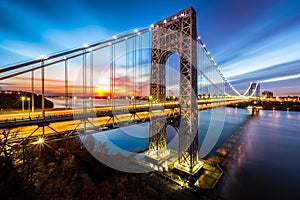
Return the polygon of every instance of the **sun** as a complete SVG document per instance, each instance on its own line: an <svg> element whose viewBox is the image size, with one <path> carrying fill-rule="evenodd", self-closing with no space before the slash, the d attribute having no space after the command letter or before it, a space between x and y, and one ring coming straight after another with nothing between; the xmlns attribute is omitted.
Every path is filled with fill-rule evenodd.
<svg viewBox="0 0 300 200"><path fill-rule="evenodd" d="M95 95L96 97L101 98L110 96L110 89L107 87L103 86L99 86L96 88Z"/></svg>

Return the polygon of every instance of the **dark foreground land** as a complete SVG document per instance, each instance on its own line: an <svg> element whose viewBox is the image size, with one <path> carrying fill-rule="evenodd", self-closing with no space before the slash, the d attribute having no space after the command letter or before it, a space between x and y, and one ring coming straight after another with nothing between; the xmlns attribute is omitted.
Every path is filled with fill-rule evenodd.
<svg viewBox="0 0 300 200"><path fill-rule="evenodd" d="M24 142L24 144L8 144L6 140L1 140L0 175L0 195L1 199L201 199L218 199L210 190L189 191L177 185L171 183L156 173L141 173L137 174L121 172L108 167L97 160L86 150L78 138L70 138L53 142L47 141L43 145L30 142ZM104 144L99 144L98 152L107 156L108 150ZM95 145L94 137L89 137L89 144ZM121 155L113 155L119 160L126 159Z"/></svg>

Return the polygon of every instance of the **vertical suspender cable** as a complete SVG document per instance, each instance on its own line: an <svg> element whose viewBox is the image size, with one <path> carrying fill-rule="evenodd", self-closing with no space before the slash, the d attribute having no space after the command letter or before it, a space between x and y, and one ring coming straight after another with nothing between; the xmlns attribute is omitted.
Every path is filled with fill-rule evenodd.
<svg viewBox="0 0 300 200"><path fill-rule="evenodd" d="M86 49L84 49L83 52L83 93L82 98L83 112L84 116L86 112L86 99L85 101L86 93ZM84 119L84 134L86 131L86 119Z"/></svg>
<svg viewBox="0 0 300 200"><path fill-rule="evenodd" d="M169 95L170 91L170 77L169 72L170 74L170 59L167 59L167 61L165 65L166 71L166 96L169 96L170 94Z"/></svg>
<svg viewBox="0 0 300 200"><path fill-rule="evenodd" d="M151 31L149 31L149 43L148 47L149 51L149 77L150 75L149 81L150 85L149 83L149 100L151 106L151 102L153 97L151 95L152 79L152 69L151 71L152 65L152 50L151 46L152 44Z"/></svg>
<svg viewBox="0 0 300 200"><path fill-rule="evenodd" d="M206 62L205 53L203 49L202 53L203 63L203 72L206 76L207 77L208 77L207 70ZM208 95L208 81L205 77L204 81L205 85L204 86L204 90L205 96Z"/></svg>
<svg viewBox="0 0 300 200"><path fill-rule="evenodd" d="M41 79L42 77L42 112L43 120L45 120L45 111L44 102L45 104L44 99L45 99L44 90L44 60L43 58L42 62L41 77L42 75ZM45 125L43 123L42 130L42 135L44 136L45 131L44 128Z"/></svg>
<svg viewBox="0 0 300 200"><path fill-rule="evenodd" d="M127 100L129 91L129 84L128 86L129 82L129 76L128 72L129 58L129 49L128 44L129 46L128 41L128 39L126 39L126 68L125 81L126 87L125 96Z"/></svg>
<svg viewBox="0 0 300 200"><path fill-rule="evenodd" d="M82 89L83 90L82 97L83 113L85 113L85 103L86 87L86 51L84 48L83 52L83 56L82 59L83 57L82 63L83 61L83 75L82 80L83 78Z"/></svg>
<svg viewBox="0 0 300 200"><path fill-rule="evenodd" d="M171 70L170 73L171 82L171 86L175 86L175 84L176 84L174 79L175 79L176 74L174 73L176 68L176 66L175 66L177 62L177 56L173 56L173 61L172 61L173 63L171 68L169 69ZM174 95L175 97L175 92L177 92L177 85L176 87L172 87L173 93L172 95L171 93L172 99Z"/></svg>
<svg viewBox="0 0 300 200"><path fill-rule="evenodd" d="M143 84L143 76L142 71L143 73L142 66L142 35L139 35L139 62L138 66L140 70L139 71L140 75L139 73L140 81L139 79L140 85L140 96L143 96L143 88L142 90Z"/></svg>
<svg viewBox="0 0 300 200"><path fill-rule="evenodd" d="M31 96L32 100L32 112L34 112L34 70L32 70L31 73L31 86L32 98Z"/></svg>
<svg viewBox="0 0 300 200"><path fill-rule="evenodd" d="M116 82L115 77L115 41L112 46L112 54L113 52L112 56L113 60L112 59L113 69L113 109L115 106L115 100L116 96L115 85Z"/></svg>
<svg viewBox="0 0 300 200"><path fill-rule="evenodd" d="M65 57L65 106L67 110L69 106L68 105L68 97L69 99L68 94L68 61Z"/></svg>
<svg viewBox="0 0 300 200"><path fill-rule="evenodd" d="M113 68L113 44L111 41L110 46L110 104L112 108L113 106L113 95L114 91L113 90L114 80L113 73L114 75Z"/></svg>
<svg viewBox="0 0 300 200"><path fill-rule="evenodd" d="M94 93L94 88L93 77L94 79L93 72L94 74L93 70L94 72L93 59L93 52L91 49L90 54L90 105L92 110L93 108L94 104L93 106L94 96L95 96Z"/></svg>
<svg viewBox="0 0 300 200"><path fill-rule="evenodd" d="M134 77L133 92L133 107L135 107L136 91L136 35L134 35L133 40L133 65Z"/></svg>

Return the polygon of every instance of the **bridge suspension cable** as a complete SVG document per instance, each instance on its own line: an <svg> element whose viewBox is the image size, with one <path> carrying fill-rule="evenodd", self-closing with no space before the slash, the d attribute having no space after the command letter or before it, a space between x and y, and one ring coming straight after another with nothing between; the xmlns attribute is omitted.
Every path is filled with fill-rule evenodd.
<svg viewBox="0 0 300 200"><path fill-rule="evenodd" d="M248 97L252 97L255 93L258 87L257 86L251 95L247 96L246 95L249 91L251 87L252 82L243 94L242 94L236 90L236 89L226 78L221 71L216 63L211 56L207 49L205 45L202 41L200 37L198 37L198 43L201 48L198 48L198 54L200 50L204 52L202 58L204 61L204 63L200 63L205 66L207 63L205 65L205 61L208 61L211 63L212 68L215 68L215 70L219 75L222 79L222 82L226 85L223 87L227 88L229 87L237 96L246 98ZM227 96L231 96L227 90L219 87L218 87L212 79L211 81L211 71L204 70L200 68L199 68L201 73L206 80L219 91L222 92ZM206 56L206 60L205 58Z"/></svg>
<svg viewBox="0 0 300 200"><path fill-rule="evenodd" d="M120 36L116 39L113 38L108 40L95 43L91 44L87 44L87 46L84 45L83 47L76 48L47 56L48 57L40 58L36 59L22 63L6 67L0 69L0 81L19 75L39 69L43 68L40 64L43 60L48 62L44 64L45 69L46 67L52 66L58 63L63 62L67 59L68 60L81 56L85 55L84 54L83 50L88 49L92 50L90 51L95 51L108 47L110 43L114 42L114 44L115 44L119 43L136 36L136 32L134 33L130 33ZM149 28L145 28L137 31L141 34L148 32L149 32Z"/></svg>
<svg viewBox="0 0 300 200"><path fill-rule="evenodd" d="M26 73L31 72L32 81L31 84L31 93L34 93L34 72L39 69L45 69L58 63L64 62L65 66L65 83L66 109L68 106L68 87L69 89L68 69L70 71L69 60L82 56L83 58L83 83L84 87L83 92L86 96L87 77L86 79L87 65L86 55L90 55L89 65L90 63L90 76L89 93L92 94L94 86L93 79L94 67L94 61L93 54L99 50L111 47L110 57L111 56L111 79L110 93L112 99L116 92L116 84L115 80L116 76L116 56L115 48L118 43L125 43L125 52L126 80L124 84L126 88L125 91L125 96L131 98L136 102L136 95L144 96L143 79L143 75L145 72L142 66L143 58L143 43L144 41L142 35L149 32L149 42L151 42L151 31L148 27L143 29L119 36L105 41L92 44L51 55L44 59L38 59L0 69L0 81L2 81ZM201 87L199 87L199 91L207 94L211 92L221 95L230 96L230 89L236 95L242 97L246 97L250 89L250 85L243 94L237 91L231 83L224 76L216 63L211 56L206 47L199 37L197 41L199 47L198 50L198 68L199 72L202 76L201 81ZM174 85L174 75L172 66L167 72L168 85ZM130 77L133 78L132 90L130 95ZM91 99L90 105L93 107L93 103ZM32 103L32 111L34 108L34 103ZM130 70L132 70L133 75L130 75Z"/></svg>

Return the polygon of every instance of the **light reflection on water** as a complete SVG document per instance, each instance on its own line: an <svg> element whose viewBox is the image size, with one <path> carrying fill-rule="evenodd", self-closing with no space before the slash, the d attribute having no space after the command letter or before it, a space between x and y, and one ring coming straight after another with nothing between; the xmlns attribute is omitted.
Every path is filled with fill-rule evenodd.
<svg viewBox="0 0 300 200"><path fill-rule="evenodd" d="M300 199L299 183L300 177L300 159L299 155L300 151L300 112L272 111L260 111L259 115L253 117L245 123L241 129L236 133L240 133L240 139L238 144L239 152L235 154L238 159L226 158L226 163L231 163L231 165L225 166L225 174L224 178L219 185L216 191L219 195L227 199Z"/></svg>
<svg viewBox="0 0 300 200"><path fill-rule="evenodd" d="M123 127L120 129L109 130L107 131L94 134L95 139L96 139L107 144L105 145L109 148L109 152L113 154L117 153L121 153L124 155L130 155L131 152L135 152L139 151L148 147L149 123L145 123L139 124L133 126ZM225 108L225 119L224 126L220 135L220 137L217 137L216 144L206 156L207 157L210 155L226 141L230 137L232 133L240 127L248 117L247 111L242 109ZM203 144L203 139L207 136L207 132L210 125L213 131L215 124L210 124L215 110L211 109L199 112L199 150ZM171 126L167 126L167 147L178 151L178 135L176 129ZM223 126L223 121L219 123ZM217 133L212 132L213 135Z"/></svg>

